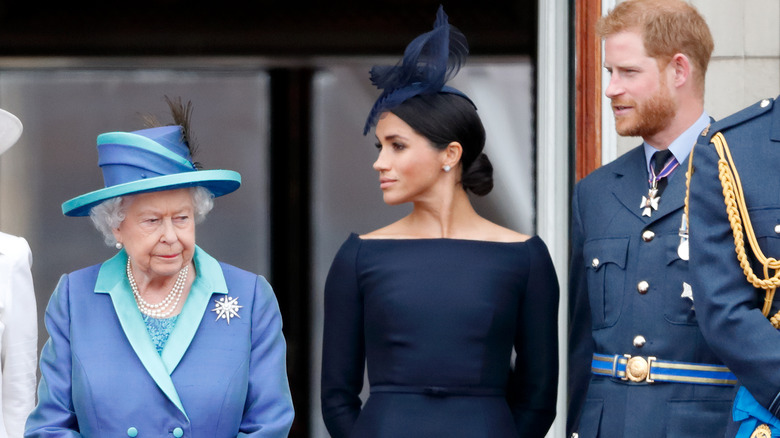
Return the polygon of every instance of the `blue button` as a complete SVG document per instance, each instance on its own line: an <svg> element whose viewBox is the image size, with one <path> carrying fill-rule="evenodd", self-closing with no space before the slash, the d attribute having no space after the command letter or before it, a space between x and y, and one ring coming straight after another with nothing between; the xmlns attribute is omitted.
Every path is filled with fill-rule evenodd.
<svg viewBox="0 0 780 438"><path fill-rule="evenodd" d="M176 427L173 431L173 436L176 438L180 438L182 437L184 433L182 429L180 427Z"/></svg>
<svg viewBox="0 0 780 438"><path fill-rule="evenodd" d="M138 434L138 430L134 427L129 427L127 431L127 436L130 437L136 437Z"/></svg>

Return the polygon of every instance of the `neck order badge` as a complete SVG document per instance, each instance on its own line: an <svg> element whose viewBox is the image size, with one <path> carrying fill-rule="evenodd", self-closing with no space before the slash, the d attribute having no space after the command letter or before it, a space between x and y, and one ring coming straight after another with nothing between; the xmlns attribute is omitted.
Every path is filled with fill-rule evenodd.
<svg viewBox="0 0 780 438"><path fill-rule="evenodd" d="M667 181L664 179L669 175L680 165L669 150L655 152L651 160L652 163L649 181L648 182L650 187L647 196L643 196L641 201L640 208L643 209L642 216L650 217L653 210L658 210L661 193L665 187Z"/></svg>

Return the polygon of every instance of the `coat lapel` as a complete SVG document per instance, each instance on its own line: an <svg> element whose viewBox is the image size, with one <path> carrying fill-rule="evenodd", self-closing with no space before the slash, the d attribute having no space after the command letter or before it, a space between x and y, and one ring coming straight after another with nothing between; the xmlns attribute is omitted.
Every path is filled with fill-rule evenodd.
<svg viewBox="0 0 780 438"><path fill-rule="evenodd" d="M94 293L108 293L111 297L114 308L122 328L131 346L149 374L169 399L183 414L187 416L168 370L156 350L149 335L145 324L134 300L125 271L127 260L126 252L122 250L114 257L103 263L98 274Z"/></svg>
<svg viewBox="0 0 780 438"><path fill-rule="evenodd" d="M611 186L614 195L625 207L629 211L645 223L649 222L650 218L642 215L642 210L640 207L642 196L646 196L648 192L648 179L643 150L641 146L628 152L621 165L614 167L615 182Z"/></svg>
<svg viewBox="0 0 780 438"><path fill-rule="evenodd" d="M616 180L612 186L614 195L626 208L646 224L654 222L683 207L686 188L685 173L687 169L687 157L674 172L661 196L658 210L653 211L650 217L642 216L643 210L640 206L642 197L647 195L649 186L645 159L643 150L641 146L629 152L621 166L616 167L614 171Z"/></svg>
<svg viewBox="0 0 780 438"><path fill-rule="evenodd" d="M197 246L193 259L197 275L174 328L162 352L162 360L169 373L173 372L187 350L203 319L207 317L207 307L213 294L227 294L227 288L223 272L217 260L212 257Z"/></svg>

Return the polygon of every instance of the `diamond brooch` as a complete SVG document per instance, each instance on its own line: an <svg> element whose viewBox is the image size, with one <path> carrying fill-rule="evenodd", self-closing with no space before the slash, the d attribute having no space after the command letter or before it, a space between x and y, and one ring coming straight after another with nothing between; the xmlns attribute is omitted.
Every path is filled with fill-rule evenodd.
<svg viewBox="0 0 780 438"><path fill-rule="evenodd" d="M229 326L231 317L235 317L240 318L238 310L244 306L238 305L238 299L227 296L224 296L218 299L215 299L215 307L210 311L216 312L217 316L216 321L220 319L225 319Z"/></svg>

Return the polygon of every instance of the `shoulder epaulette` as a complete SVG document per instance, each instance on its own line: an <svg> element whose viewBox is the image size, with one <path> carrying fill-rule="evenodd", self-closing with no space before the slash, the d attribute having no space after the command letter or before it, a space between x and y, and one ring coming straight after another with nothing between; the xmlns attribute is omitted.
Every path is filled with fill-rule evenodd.
<svg viewBox="0 0 780 438"><path fill-rule="evenodd" d="M761 129L762 135L765 129L769 132L769 137L773 137L773 128L780 128L780 105L774 105L774 99L765 99L712 125L708 134L718 155L718 177L721 183L726 210L734 239L735 249L739 263L748 282L758 289L763 289L765 293L762 314L769 318L773 327L780 330L780 311L770 317L771 309L775 294L780 284L780 260L766 256L758 243L758 239L752 224L741 180L729 146L727 136L734 132L738 144L745 139L740 136L741 127L750 130ZM759 271L763 278L759 277L754 270L746 249L749 244L754 260L764 269ZM766 114L768 118L757 118Z"/></svg>
<svg viewBox="0 0 780 438"><path fill-rule="evenodd" d="M713 135L717 133L728 129L734 126L742 124L771 110L776 104L777 99L767 98L760 101L720 120L714 122L702 132L696 144L709 144Z"/></svg>

